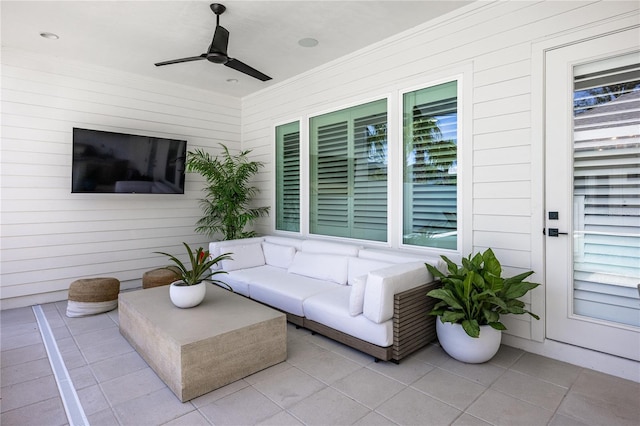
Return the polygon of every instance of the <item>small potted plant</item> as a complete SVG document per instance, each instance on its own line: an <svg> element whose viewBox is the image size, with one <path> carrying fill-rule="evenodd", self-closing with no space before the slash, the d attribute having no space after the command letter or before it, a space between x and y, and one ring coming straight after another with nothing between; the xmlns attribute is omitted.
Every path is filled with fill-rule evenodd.
<svg viewBox="0 0 640 426"><path fill-rule="evenodd" d="M533 271L525 272L510 278L502 278L502 266L491 249L463 258L461 268L445 256L441 256L447 265L449 271L446 275L433 266L426 263L427 269L442 282L442 287L429 291L428 296L439 299L430 314L438 316L436 323L436 330L440 344L449 355L463 362L474 363L486 362L493 357L499 348L501 340L501 331L507 329L499 320L502 314L528 314L539 320L538 316L525 309L525 303L518 299L540 284L524 281Z"/></svg>
<svg viewBox="0 0 640 426"><path fill-rule="evenodd" d="M220 270L212 270L212 267L224 259L231 259L231 253L226 253L211 259L209 251L205 250L201 247L194 251L190 248L188 244L183 242L183 245L186 247L190 262L190 267L185 266L178 258L170 254L162 252L154 252L167 256L175 263L176 267L168 267L174 270L177 268L180 279L170 284L170 297L175 306L182 308L188 308L196 306L201 303L205 296L206 292L206 285L204 281L208 280L216 283L232 291L232 288L227 284L211 277L218 274L226 273L226 271Z"/></svg>

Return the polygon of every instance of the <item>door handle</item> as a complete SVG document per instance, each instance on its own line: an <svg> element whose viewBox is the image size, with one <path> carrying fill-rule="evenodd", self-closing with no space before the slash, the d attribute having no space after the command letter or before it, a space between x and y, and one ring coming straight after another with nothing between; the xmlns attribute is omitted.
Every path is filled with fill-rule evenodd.
<svg viewBox="0 0 640 426"><path fill-rule="evenodd" d="M559 232L558 228L549 228L548 231L549 231L548 234L549 237L557 237L560 235L568 235L568 233L566 232Z"/></svg>

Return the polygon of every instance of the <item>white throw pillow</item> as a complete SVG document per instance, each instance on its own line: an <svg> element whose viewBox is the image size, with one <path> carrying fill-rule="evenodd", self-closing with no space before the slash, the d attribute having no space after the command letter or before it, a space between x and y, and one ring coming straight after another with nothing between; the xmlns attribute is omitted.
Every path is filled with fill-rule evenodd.
<svg viewBox="0 0 640 426"><path fill-rule="evenodd" d="M389 266L394 263L385 262L378 260L358 258L359 257L349 257L348 274L348 284L353 286L353 280L358 277L362 275L367 275L371 271Z"/></svg>
<svg viewBox="0 0 640 426"><path fill-rule="evenodd" d="M286 246L264 242L262 244L266 264L269 265L282 268L289 268L293 260L296 253L295 247L291 246Z"/></svg>
<svg viewBox="0 0 640 426"><path fill-rule="evenodd" d="M367 275L363 275L357 277L352 280L349 304L349 314L354 317L363 313L363 309L365 293L367 277Z"/></svg>
<svg viewBox="0 0 640 426"><path fill-rule="evenodd" d="M288 270L291 273L333 282L346 286L348 273L348 258L343 256L314 253L297 252Z"/></svg>
<svg viewBox="0 0 640 426"><path fill-rule="evenodd" d="M220 249L222 253L231 253L232 260L226 259L221 262L222 269L228 272L231 271L261 266L265 265L265 259L260 241L248 244L226 245Z"/></svg>

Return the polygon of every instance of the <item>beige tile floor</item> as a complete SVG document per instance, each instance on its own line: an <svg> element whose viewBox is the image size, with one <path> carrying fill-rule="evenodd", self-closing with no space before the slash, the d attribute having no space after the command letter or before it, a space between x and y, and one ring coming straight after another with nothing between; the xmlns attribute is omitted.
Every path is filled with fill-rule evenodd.
<svg viewBox="0 0 640 426"><path fill-rule="evenodd" d="M90 425L354 425L640 425L640 384L504 346L491 362L480 365L467 365L451 359L436 345L431 345L398 364L372 362L372 358L325 338L288 325L288 361L185 403L179 401L119 333L117 311L90 317L70 319L65 316L66 301L42 306ZM32 308L1 311L1 380L0 421L1 425L69 425Z"/></svg>

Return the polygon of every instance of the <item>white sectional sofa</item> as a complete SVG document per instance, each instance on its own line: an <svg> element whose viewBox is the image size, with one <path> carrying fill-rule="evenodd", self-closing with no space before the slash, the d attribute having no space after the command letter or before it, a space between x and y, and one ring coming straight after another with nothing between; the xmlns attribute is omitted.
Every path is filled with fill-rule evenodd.
<svg viewBox="0 0 640 426"><path fill-rule="evenodd" d="M285 312L290 322L344 343L382 360L398 361L435 338L435 318L426 314L436 301L425 295L436 284L425 266L425 262L444 269L443 260L404 253L360 247L356 245L310 239L301 239L279 236L267 236L256 238L211 242L209 248L212 257L232 252L232 260L224 260L218 267L228 272L215 277L231 286L235 292Z"/></svg>

